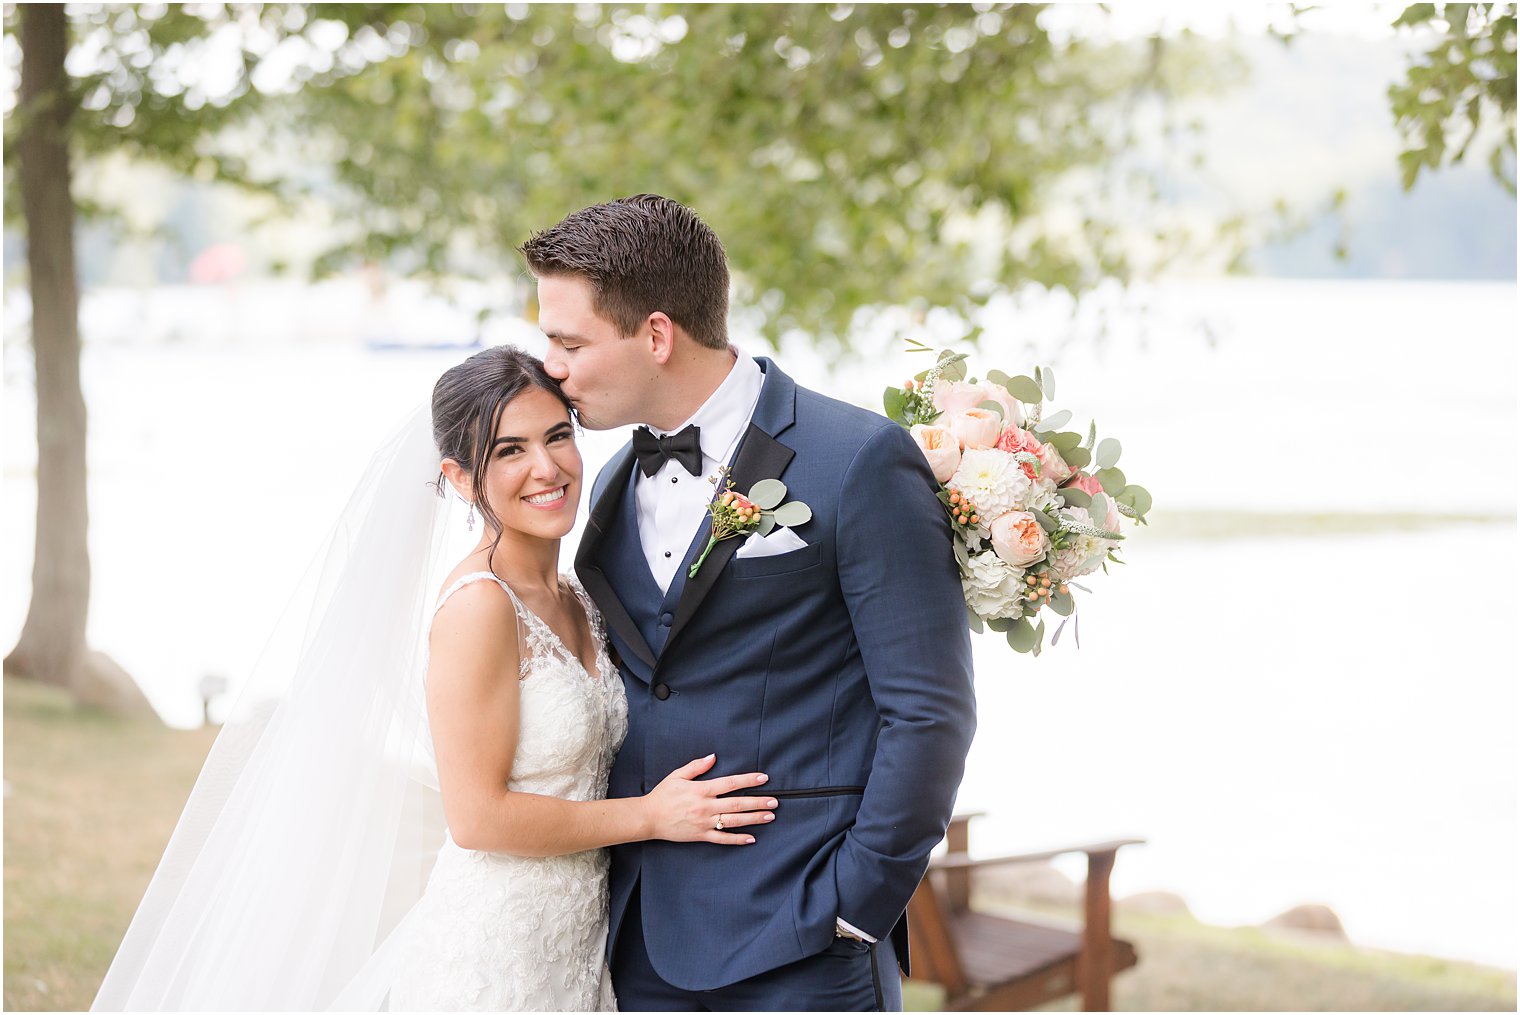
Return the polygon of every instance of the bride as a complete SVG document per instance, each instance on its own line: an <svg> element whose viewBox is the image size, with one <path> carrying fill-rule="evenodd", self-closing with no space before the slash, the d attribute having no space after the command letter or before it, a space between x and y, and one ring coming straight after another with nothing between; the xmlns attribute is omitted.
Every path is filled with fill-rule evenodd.
<svg viewBox="0 0 1520 1015"><path fill-rule="evenodd" d="M627 727L627 703L595 607L573 577L558 575L559 540L573 527L583 475L570 405L538 360L512 347L480 351L442 375L433 393L431 420L421 411L377 454L215 743L170 844L95 1001L94 1010L272 1009L591 1010L615 1007L605 965L607 845L649 838L738 846L755 841L747 827L770 821L775 799L729 793L765 782L759 773L702 781L713 755L683 765L643 797L604 800L607 774ZM437 476L484 522L477 545L443 578L450 506Z"/></svg>

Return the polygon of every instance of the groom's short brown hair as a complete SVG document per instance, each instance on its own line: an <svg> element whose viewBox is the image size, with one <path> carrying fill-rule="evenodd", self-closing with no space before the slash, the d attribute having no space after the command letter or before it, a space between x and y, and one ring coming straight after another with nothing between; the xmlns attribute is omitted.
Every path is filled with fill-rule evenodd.
<svg viewBox="0 0 1520 1015"><path fill-rule="evenodd" d="M571 275L585 278L593 288L595 309L628 336L634 333L654 311L663 312L704 347L726 348L729 277L725 252L717 235L690 209L673 200L652 194L640 194L580 209L548 229L533 234L520 249L535 277Z"/></svg>

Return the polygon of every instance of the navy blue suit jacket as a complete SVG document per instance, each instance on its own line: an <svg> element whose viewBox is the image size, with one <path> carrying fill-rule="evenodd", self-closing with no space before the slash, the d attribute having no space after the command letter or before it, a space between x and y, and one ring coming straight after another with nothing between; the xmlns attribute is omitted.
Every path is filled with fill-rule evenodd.
<svg viewBox="0 0 1520 1015"><path fill-rule="evenodd" d="M592 512L576 561L577 574L604 613L629 699L631 728L611 773L609 796L638 796L693 758L717 752L713 776L764 770L771 780L757 791L780 798L777 817L747 846L647 841L613 848L610 954L635 884L640 886L645 944L654 969L671 984L690 990L714 989L820 952L833 940L837 916L878 939L892 934L906 964L905 908L945 831L976 723L970 643L949 525L926 461L904 430L882 416L799 387L770 360L760 358L765 379L755 412L730 466L735 489L745 493L762 478L778 478L812 510L812 520L793 529L807 547L767 557L735 558L742 537L720 541L694 579L686 580L687 566L708 540L705 521L664 601L643 559L633 508L631 445L614 457L594 483Z"/></svg>

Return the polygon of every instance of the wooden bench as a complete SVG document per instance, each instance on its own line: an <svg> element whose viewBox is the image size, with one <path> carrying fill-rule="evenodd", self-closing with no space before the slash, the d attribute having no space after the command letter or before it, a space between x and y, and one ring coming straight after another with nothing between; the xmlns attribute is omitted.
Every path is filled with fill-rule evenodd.
<svg viewBox="0 0 1520 1015"><path fill-rule="evenodd" d="M945 1011L1004 1011L1029 1009L1075 992L1080 994L1083 1011L1109 1010L1109 980L1114 973L1137 964L1137 952L1131 943L1110 937L1110 875L1118 849L1144 840L1126 839L988 859L970 859L968 848L970 822L975 813L953 818L946 837L947 855L934 860L908 908L914 980L941 984L946 991ZM1088 856L1084 923L1079 929L1031 918L1016 919L971 909L971 882L974 871L1015 863L1039 862L1077 851Z"/></svg>

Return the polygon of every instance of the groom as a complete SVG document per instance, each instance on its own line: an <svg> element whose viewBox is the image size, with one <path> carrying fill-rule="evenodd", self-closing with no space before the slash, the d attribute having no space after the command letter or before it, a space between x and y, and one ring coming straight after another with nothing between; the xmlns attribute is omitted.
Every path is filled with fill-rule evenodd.
<svg viewBox="0 0 1520 1015"><path fill-rule="evenodd" d="M763 770L771 779L759 791L780 801L773 826L748 828L758 841L746 846L645 841L612 849L609 957L621 1008L628 1010L899 1010L902 990L894 966L907 967L906 906L944 833L975 725L969 638L948 523L927 463L905 432L883 417L798 386L769 359L748 357L727 341L728 269L721 241L690 209L663 197L639 195L583 209L530 239L521 249L538 282L541 327L550 340L545 363L590 429L644 424L598 477L575 569L606 617L629 700L629 731L610 775L610 797L641 795L689 759L717 751L713 776ZM708 543L714 477L723 465L740 494L762 479L778 479L812 511L806 523L719 542L692 578L687 573Z"/></svg>

